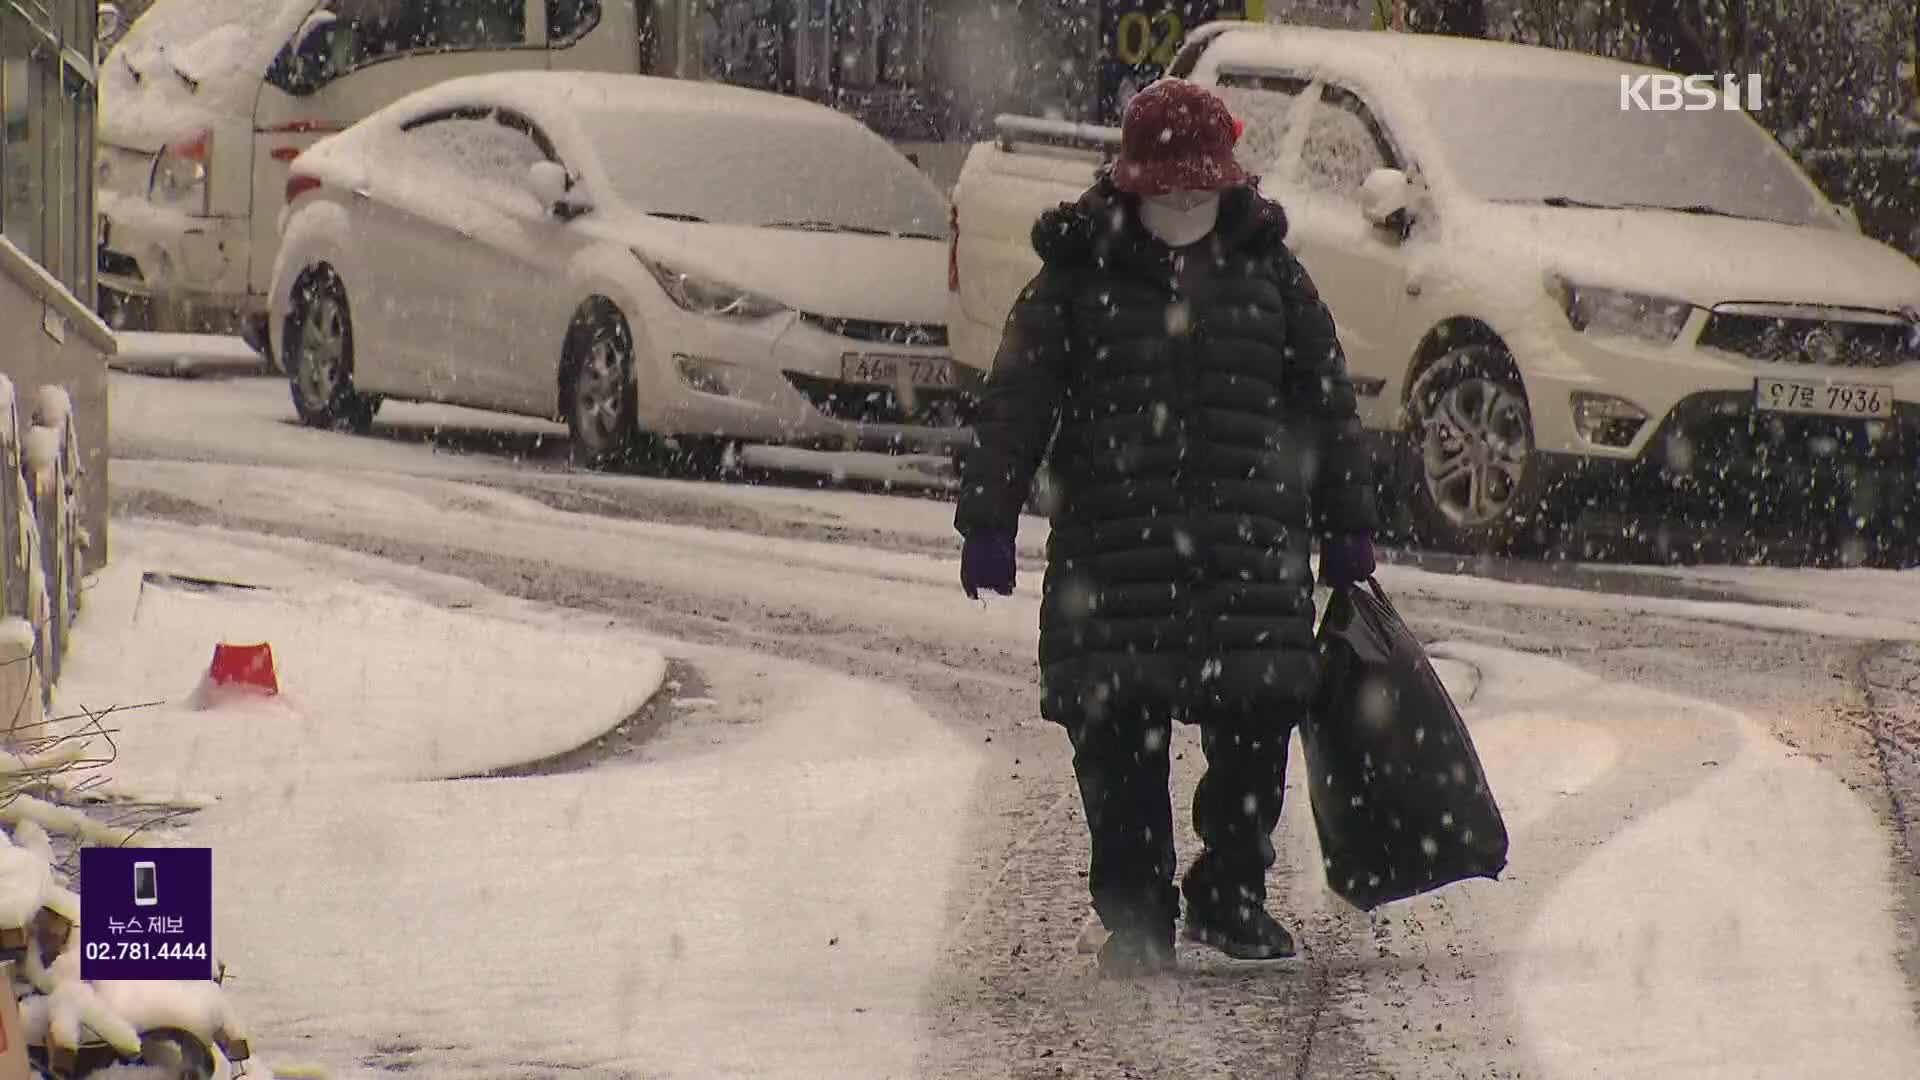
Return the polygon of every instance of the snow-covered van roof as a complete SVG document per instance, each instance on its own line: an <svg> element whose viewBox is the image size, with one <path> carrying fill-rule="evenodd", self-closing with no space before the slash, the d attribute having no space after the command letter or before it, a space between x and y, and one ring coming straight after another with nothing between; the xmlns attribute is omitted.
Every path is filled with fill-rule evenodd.
<svg viewBox="0 0 1920 1080"><path fill-rule="evenodd" d="M532 71L525 70L470 76L449 80L410 95L385 111L388 115L409 114L468 104L513 108L540 122L586 107L641 113L705 113L751 117L797 123L825 123L866 129L859 122L830 108L800 99L719 83L615 73Z"/></svg>
<svg viewBox="0 0 1920 1080"><path fill-rule="evenodd" d="M1659 69L1583 54L1515 43L1435 35L1303 27L1274 24L1217 23L1195 32L1208 38L1198 66L1201 70L1246 69L1280 66L1307 73L1337 70L1369 73L1371 82L1399 84L1401 88L1427 81L1454 79L1495 72L1510 77L1572 82L1613 81L1623 73L1655 72Z"/></svg>
<svg viewBox="0 0 1920 1080"><path fill-rule="evenodd" d="M99 121L103 140L110 144L149 149L237 116L250 116L261 81L273 58L314 7L315 0L160 0L134 21L124 38L115 44L101 64Z"/></svg>

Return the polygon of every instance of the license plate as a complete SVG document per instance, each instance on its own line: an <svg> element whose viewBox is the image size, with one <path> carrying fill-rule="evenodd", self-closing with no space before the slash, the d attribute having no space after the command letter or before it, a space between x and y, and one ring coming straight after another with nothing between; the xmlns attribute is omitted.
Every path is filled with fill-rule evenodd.
<svg viewBox="0 0 1920 1080"><path fill-rule="evenodd" d="M1887 385L1762 378L1756 380L1756 408L1765 411L1804 414L1877 418L1891 418L1894 411L1893 387Z"/></svg>
<svg viewBox="0 0 1920 1080"><path fill-rule="evenodd" d="M950 359L898 355L862 354L843 357L842 380L849 383L891 386L906 384L926 388L953 388L956 383L954 363Z"/></svg>

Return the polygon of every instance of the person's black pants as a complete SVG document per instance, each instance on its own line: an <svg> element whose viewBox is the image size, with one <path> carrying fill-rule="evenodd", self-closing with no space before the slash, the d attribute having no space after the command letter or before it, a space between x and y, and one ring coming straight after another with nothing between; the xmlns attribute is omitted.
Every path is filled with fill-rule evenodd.
<svg viewBox="0 0 1920 1080"><path fill-rule="evenodd" d="M1176 858L1172 827L1169 760L1172 720L1164 713L1133 713L1116 710L1100 717L1082 717L1068 728L1074 745L1074 766L1087 817L1091 844L1090 891L1096 912L1110 931L1163 932L1171 928L1179 910L1173 879ZM1251 726L1242 718L1228 725L1200 720L1206 768L1195 793L1192 818L1203 848L1183 880L1190 913L1243 902L1265 903L1265 874L1275 861L1272 836L1281 815L1291 718Z"/></svg>

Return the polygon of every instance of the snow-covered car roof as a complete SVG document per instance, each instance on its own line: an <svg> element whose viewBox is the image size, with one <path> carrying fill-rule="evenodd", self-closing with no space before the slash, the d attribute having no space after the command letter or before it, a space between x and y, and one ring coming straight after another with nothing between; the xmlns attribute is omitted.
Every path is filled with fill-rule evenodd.
<svg viewBox="0 0 1920 1080"><path fill-rule="evenodd" d="M334 170L354 184L393 168L398 157L385 151L417 120L467 109L511 111L527 118L551 140L557 155L585 181L588 191L657 217L662 214L688 221L752 225L773 221L830 221L838 226L906 237L944 239L948 204L936 185L884 139L853 117L804 100L722 84L623 74L523 71L461 77L415 92L301 154L305 169Z"/></svg>

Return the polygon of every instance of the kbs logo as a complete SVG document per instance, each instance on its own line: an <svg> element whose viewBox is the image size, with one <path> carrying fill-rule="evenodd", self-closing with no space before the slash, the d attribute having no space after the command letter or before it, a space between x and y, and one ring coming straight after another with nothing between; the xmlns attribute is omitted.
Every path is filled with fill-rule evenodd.
<svg viewBox="0 0 1920 1080"><path fill-rule="evenodd" d="M1729 111L1757 112L1761 107L1761 77L1758 73L1745 76L1678 75L1649 73L1636 76L1620 75L1620 107L1622 111L1706 111L1719 108Z"/></svg>

